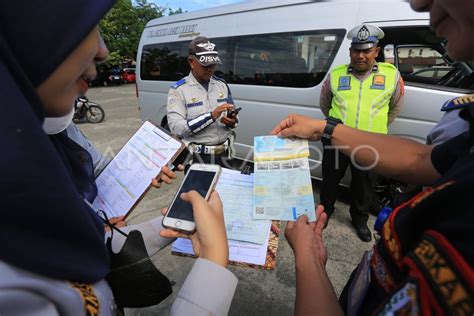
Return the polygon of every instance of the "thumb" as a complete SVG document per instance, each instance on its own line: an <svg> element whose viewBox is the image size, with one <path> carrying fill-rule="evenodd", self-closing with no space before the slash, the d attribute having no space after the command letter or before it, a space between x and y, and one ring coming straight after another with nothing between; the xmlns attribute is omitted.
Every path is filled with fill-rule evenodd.
<svg viewBox="0 0 474 316"><path fill-rule="evenodd" d="M191 191L184 193L183 193L180 195L181 199L192 204L193 210L196 210L200 208L198 206L206 202L205 201L203 197L196 191L195 190L191 190Z"/></svg>
<svg viewBox="0 0 474 316"><path fill-rule="evenodd" d="M296 222L297 225L308 224L308 220L309 220L307 215L304 214L304 215L299 216Z"/></svg>

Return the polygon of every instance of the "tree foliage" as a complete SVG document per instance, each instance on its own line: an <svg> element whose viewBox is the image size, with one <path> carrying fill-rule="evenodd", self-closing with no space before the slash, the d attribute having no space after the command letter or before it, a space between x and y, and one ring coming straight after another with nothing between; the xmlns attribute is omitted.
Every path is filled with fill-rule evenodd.
<svg viewBox="0 0 474 316"><path fill-rule="evenodd" d="M134 60L136 55L140 37L147 22L155 18L162 17L167 10L169 15L182 13L181 9L174 11L168 8L158 6L154 3L150 3L146 0L118 0L114 6L100 23L100 27L102 35L110 53L108 61L105 64L106 67L121 66Z"/></svg>

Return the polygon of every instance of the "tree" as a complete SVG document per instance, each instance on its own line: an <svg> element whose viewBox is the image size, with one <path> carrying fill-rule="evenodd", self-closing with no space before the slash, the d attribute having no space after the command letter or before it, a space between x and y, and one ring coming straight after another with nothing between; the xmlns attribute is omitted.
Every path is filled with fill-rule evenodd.
<svg viewBox="0 0 474 316"><path fill-rule="evenodd" d="M146 0L135 0L132 4L132 0L118 0L114 6L100 23L101 32L105 42L110 52L110 57L103 67L109 68L116 66L120 67L125 63L135 60L140 37L147 22L155 18L161 17L167 9L169 14L183 13L181 9L174 11L168 8L158 6L154 3L150 3Z"/></svg>

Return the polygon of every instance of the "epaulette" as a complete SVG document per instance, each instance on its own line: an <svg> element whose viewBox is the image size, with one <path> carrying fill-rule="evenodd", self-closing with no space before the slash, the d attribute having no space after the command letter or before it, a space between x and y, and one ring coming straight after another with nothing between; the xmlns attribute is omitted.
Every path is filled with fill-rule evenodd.
<svg viewBox="0 0 474 316"><path fill-rule="evenodd" d="M213 79L224 83L225 84L228 91L228 94L231 94L230 89L227 83L223 78L215 76L214 74L212 77Z"/></svg>
<svg viewBox="0 0 474 316"><path fill-rule="evenodd" d="M449 111L457 109L464 108L471 106L474 106L474 94L469 94L471 95L466 95L454 98L454 99L449 100L442 105L441 111Z"/></svg>
<svg viewBox="0 0 474 316"><path fill-rule="evenodd" d="M170 86L171 88L176 89L182 85L186 83L186 79L184 78L178 81L174 84Z"/></svg>
<svg viewBox="0 0 474 316"><path fill-rule="evenodd" d="M214 74L212 77L214 80L220 81L226 84L228 83L223 79L223 78L215 76Z"/></svg>

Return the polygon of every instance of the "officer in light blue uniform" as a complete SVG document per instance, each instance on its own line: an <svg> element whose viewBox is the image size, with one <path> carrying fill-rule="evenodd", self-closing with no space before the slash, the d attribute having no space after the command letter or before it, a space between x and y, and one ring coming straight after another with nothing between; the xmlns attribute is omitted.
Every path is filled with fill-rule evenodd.
<svg viewBox="0 0 474 316"><path fill-rule="evenodd" d="M222 63L214 44L205 37L197 37L190 43L188 61L191 68L189 75L171 86L168 97L167 110L168 123L172 133L180 136L193 154L193 162L215 163L228 167L231 157L231 149L233 138L233 130L238 120L234 108L234 102L228 85L221 79L213 76L216 69L216 65Z"/></svg>
<svg viewBox="0 0 474 316"><path fill-rule="evenodd" d="M427 137L427 145L438 145L447 141L469 130L469 123L459 116L461 109L468 103L474 104L474 95L466 95L449 100L442 106L441 111L445 112L445 114L434 128L430 132Z"/></svg>

